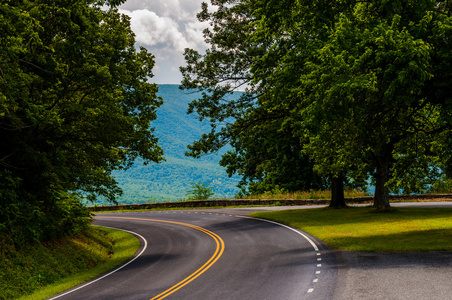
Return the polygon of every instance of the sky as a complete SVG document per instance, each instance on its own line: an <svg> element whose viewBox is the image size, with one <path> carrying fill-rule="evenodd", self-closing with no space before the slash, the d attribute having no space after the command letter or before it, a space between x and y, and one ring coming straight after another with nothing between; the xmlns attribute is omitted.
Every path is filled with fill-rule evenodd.
<svg viewBox="0 0 452 300"><path fill-rule="evenodd" d="M119 7L120 12L131 17L131 27L136 36L136 45L146 47L155 57L156 64L153 69L154 77L149 81L159 84L179 84L182 78L179 67L185 64L183 56L184 49L189 48L197 50L202 53L206 48L203 37L202 31L207 27L207 23L200 23L196 17L197 13L201 11L201 3L207 0L127 0L124 4Z"/></svg>

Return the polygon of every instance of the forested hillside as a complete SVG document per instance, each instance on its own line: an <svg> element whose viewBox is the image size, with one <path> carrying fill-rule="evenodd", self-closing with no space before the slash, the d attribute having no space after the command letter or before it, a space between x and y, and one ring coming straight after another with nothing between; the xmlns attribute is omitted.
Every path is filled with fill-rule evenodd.
<svg viewBox="0 0 452 300"><path fill-rule="evenodd" d="M186 146L191 143L209 130L208 124L199 122L195 115L187 115L188 103L197 96L180 90L177 85L160 85L158 95L163 98L164 104L157 110L158 119L152 122L156 135L159 139L159 145L163 148L166 161L159 164L149 164L145 166L138 160L131 169L124 171L116 171L114 175L124 192L123 196L117 200L121 203L141 203L151 201L164 201L169 200L173 201L184 198L192 182L210 183L215 193L214 198L233 197L237 190L238 177L234 178L229 178L224 169L218 163L221 158L221 154L211 155L196 159L185 156Z"/></svg>

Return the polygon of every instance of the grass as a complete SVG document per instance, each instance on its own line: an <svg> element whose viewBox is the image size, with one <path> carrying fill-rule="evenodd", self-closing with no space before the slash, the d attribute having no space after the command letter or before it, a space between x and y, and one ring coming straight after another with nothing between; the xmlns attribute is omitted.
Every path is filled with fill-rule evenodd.
<svg viewBox="0 0 452 300"><path fill-rule="evenodd" d="M252 195L244 197L244 199L273 199L277 200L286 199L331 199L331 190L311 190L309 191L300 191L287 193L283 193L279 192L273 193L268 192L263 194L257 195ZM352 190L348 189L344 191L344 197L358 197L369 196L369 194L359 190Z"/></svg>
<svg viewBox="0 0 452 300"><path fill-rule="evenodd" d="M131 234L121 231L93 226L88 231L69 238L65 238L58 241L27 246L17 249L11 246L2 249L2 259L0 263L0 299L45 299L98 276L121 264L133 256L139 247L139 240Z"/></svg>
<svg viewBox="0 0 452 300"><path fill-rule="evenodd" d="M378 213L371 207L350 207L345 209L338 210L321 208L322 209L289 210L285 211L253 213L252 216L281 222L302 230L321 239L330 247L336 249L354 251L401 252L436 251L452 251L452 208L398 208L386 213Z"/></svg>

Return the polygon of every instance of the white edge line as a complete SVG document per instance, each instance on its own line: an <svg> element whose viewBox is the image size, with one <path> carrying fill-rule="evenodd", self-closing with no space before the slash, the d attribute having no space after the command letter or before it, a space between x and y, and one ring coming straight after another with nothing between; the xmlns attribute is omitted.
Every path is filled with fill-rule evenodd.
<svg viewBox="0 0 452 300"><path fill-rule="evenodd" d="M311 244L315 251L319 251L319 249L315 243L306 235L302 232L284 224L269 220L251 217L243 216L238 216L236 217L258 220L267 222L281 226L293 231L300 235L304 238Z"/></svg>
<svg viewBox="0 0 452 300"><path fill-rule="evenodd" d="M144 244L143 248L140 253L130 260L112 271L100 277L80 286L62 294L49 298L47 300L51 300L59 298L66 295L83 288L104 278L118 271L126 266L131 263L140 256L141 256L144 251L146 250L147 246L147 242L145 238L139 234L138 233L122 229L104 226L100 226L103 227L119 230L133 234L139 237L143 240Z"/></svg>

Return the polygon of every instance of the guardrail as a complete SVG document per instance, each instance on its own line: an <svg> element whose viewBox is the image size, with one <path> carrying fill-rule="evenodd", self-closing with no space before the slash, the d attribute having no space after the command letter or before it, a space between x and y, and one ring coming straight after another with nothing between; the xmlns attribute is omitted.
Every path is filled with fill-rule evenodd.
<svg viewBox="0 0 452 300"><path fill-rule="evenodd" d="M217 199L215 200L199 200L175 202L150 203L136 204L125 204L87 207L92 211L128 210L148 209L169 208L192 207L216 207L239 206L257 206L280 205L285 205L289 206L298 205L325 205L329 204L330 200L324 199ZM429 199L435 199L439 200L452 199L452 194L438 194L436 195L390 195L390 201L417 201ZM363 197L345 198L346 203L350 204L369 203L373 202L373 196Z"/></svg>

